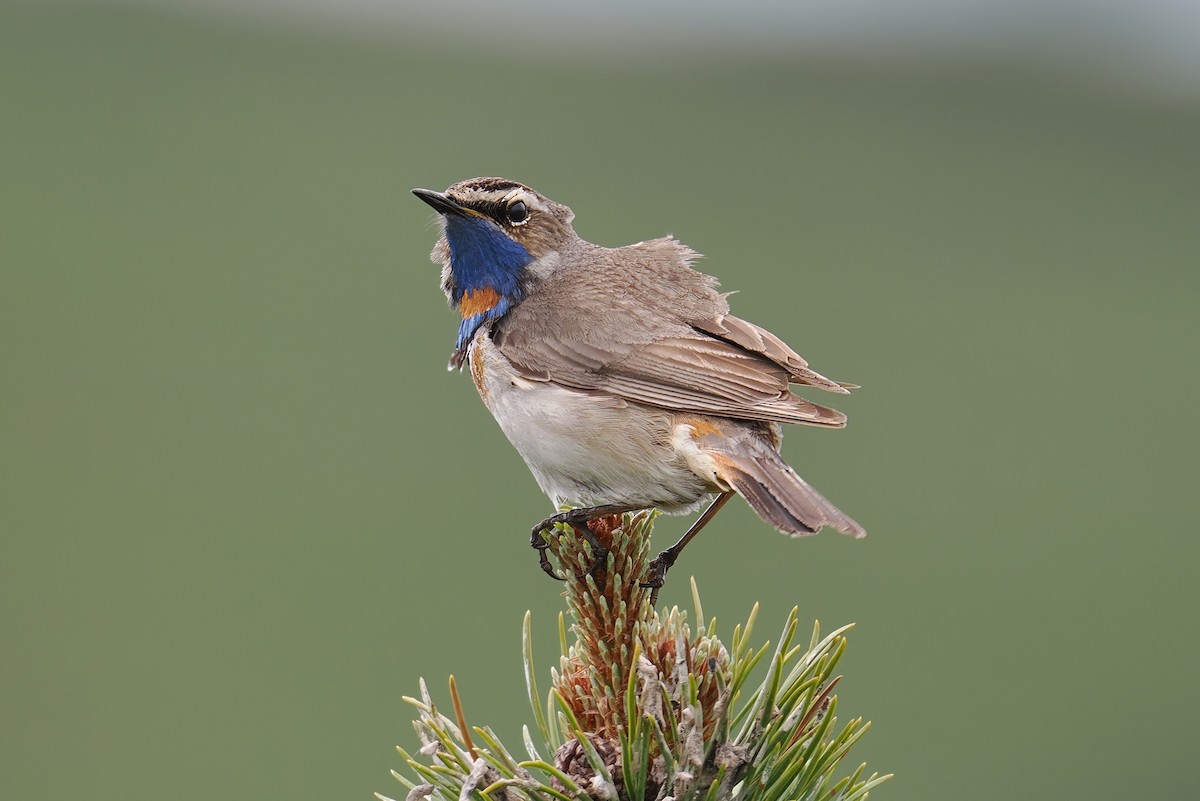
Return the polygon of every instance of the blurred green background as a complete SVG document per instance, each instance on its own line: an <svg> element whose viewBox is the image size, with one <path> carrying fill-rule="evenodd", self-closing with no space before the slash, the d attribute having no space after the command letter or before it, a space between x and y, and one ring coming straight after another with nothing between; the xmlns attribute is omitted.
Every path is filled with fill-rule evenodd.
<svg viewBox="0 0 1200 801"><path fill-rule="evenodd" d="M471 720L514 740L528 719L518 647L522 613L532 609L544 679L554 659L560 588L538 572L526 532L550 507L463 377L444 371L456 328L427 255L436 235L430 211L407 193L477 175L514 177L573 207L582 236L612 246L672 232L707 256L701 267L735 290L734 311L781 334L824 373L865 387L837 405L852 417L845 432L790 431L784 452L803 474L870 529L868 539L785 540L736 503L685 554L661 600L687 605L690 572L725 635L761 600L761 636L773 638L791 605L828 627L854 621L839 711L876 722L854 756L899 777L876 794L886 799L1188 797L1198 714L1195 523L1200 103L1003 57L904 59L692 48L655 60L614 46L581 56L429 34L354 36L344 31L161 11L51 5L0 10L0 409L0 627L0 795L6 798L156 799L402 797L393 745L415 743L402 697L425 675L439 699L453 671ZM664 545L686 524L668 517L658 527Z"/></svg>

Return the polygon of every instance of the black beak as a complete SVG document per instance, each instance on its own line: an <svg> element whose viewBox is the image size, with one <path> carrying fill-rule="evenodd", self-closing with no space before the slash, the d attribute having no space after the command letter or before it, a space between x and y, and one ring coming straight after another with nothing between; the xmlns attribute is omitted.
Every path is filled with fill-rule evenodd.
<svg viewBox="0 0 1200 801"><path fill-rule="evenodd" d="M444 193L418 188L411 190L414 195L444 215L467 216L467 212L458 204Z"/></svg>

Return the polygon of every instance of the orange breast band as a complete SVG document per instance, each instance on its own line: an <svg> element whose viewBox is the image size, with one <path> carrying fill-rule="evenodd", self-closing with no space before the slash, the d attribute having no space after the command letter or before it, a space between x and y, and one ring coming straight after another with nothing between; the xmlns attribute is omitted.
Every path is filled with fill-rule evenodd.
<svg viewBox="0 0 1200 801"><path fill-rule="evenodd" d="M478 290L465 292L460 302L460 312L463 319L467 319L486 312L495 307L500 302L501 296L492 288L483 288Z"/></svg>

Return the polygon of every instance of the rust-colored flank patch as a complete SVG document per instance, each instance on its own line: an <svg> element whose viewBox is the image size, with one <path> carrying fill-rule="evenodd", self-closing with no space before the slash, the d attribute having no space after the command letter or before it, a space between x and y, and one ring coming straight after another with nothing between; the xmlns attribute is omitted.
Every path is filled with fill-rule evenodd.
<svg viewBox="0 0 1200 801"><path fill-rule="evenodd" d="M692 438L694 439L712 434L719 434L723 433L719 427L710 421L701 419L694 419L689 421L689 425L693 428Z"/></svg>

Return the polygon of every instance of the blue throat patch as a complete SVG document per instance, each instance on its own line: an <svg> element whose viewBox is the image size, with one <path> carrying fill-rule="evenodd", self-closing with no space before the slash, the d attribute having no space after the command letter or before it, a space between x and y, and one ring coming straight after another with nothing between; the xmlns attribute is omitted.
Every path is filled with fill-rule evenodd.
<svg viewBox="0 0 1200 801"><path fill-rule="evenodd" d="M476 216L463 217L446 215L446 235L449 246L455 286L452 297L454 305L463 315L456 343L456 352L466 348L477 329L486 322L500 318L522 299L522 292L519 278L523 270L533 259L525 248L508 237L492 221Z"/></svg>

